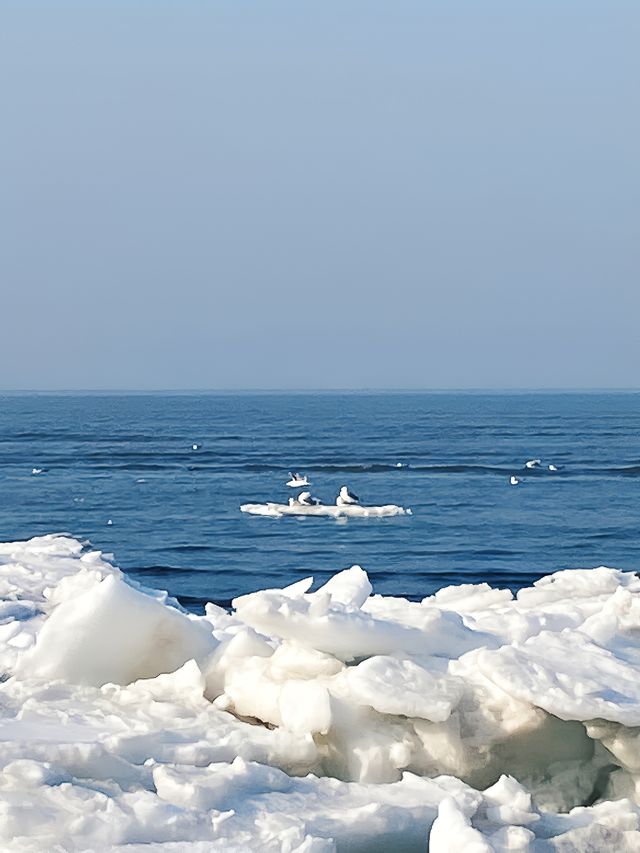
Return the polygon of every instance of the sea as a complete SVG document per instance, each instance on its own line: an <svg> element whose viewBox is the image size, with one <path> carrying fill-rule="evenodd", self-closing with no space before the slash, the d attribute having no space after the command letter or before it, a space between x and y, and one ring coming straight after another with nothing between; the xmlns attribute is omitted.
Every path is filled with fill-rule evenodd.
<svg viewBox="0 0 640 853"><path fill-rule="evenodd" d="M259 589L284 586L312 574L317 585L339 570L357 563L367 571L375 592L418 600L447 585L486 583L515 590L560 569L606 565L628 570L640 570L640 394L636 393L191 393L5 393L0 396L0 541L10 541L63 531L106 553L135 581L167 592L192 612L201 612L208 600L227 607L235 596ZM254 517L240 512L241 503L287 500L294 492L285 485L290 470L308 475L313 495L332 504L342 484L358 494L364 505L399 504L413 513L389 518L354 519ZM541 461L534 469L524 465L533 458Z"/></svg>

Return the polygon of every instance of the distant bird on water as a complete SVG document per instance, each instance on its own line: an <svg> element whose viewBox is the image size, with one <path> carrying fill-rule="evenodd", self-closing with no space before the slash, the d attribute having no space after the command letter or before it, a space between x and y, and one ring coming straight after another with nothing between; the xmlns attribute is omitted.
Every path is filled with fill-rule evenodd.
<svg viewBox="0 0 640 853"><path fill-rule="evenodd" d="M539 467L541 463L541 459L531 459L525 463L525 467L529 469L533 469Z"/></svg>
<svg viewBox="0 0 640 853"><path fill-rule="evenodd" d="M510 480L510 484L512 485L516 485L520 483L521 482L519 478L514 475L511 475Z"/></svg>
<svg viewBox="0 0 640 853"><path fill-rule="evenodd" d="M358 496L348 490L347 486L342 486L340 490L339 494L336 500L336 505L341 506L355 505L359 504L360 500Z"/></svg>
<svg viewBox="0 0 640 853"><path fill-rule="evenodd" d="M294 472L289 472L290 478L286 485L292 488L299 488L311 485L310 483L305 475Z"/></svg>

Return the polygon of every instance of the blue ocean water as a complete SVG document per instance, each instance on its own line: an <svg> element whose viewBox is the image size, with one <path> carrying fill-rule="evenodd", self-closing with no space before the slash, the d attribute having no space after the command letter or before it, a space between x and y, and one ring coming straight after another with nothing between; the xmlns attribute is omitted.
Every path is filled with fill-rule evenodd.
<svg viewBox="0 0 640 853"><path fill-rule="evenodd" d="M639 506L640 484L640 394L307 393L159 394L7 394L0 396L0 540L13 540L64 530L115 556L115 562L141 583L167 590L196 611L208 600L226 604L233 596L268 586L280 586L313 573L318 581L356 562L368 571L375 591L418 599L447 584L483 581L515 589L557 569L605 564L631 570L640 568ZM368 504L396 503L413 509L412 516L339 522L324 518L263 518L241 514L239 504L250 501L286 500L292 492L284 486L290 469L309 475L313 493L330 503L345 483ZM540 469L524 470L526 459L541 458ZM524 476L518 487L508 484L512 473ZM546 469L549 462L561 468L557 473ZM33 467L46 469L33 477Z"/></svg>

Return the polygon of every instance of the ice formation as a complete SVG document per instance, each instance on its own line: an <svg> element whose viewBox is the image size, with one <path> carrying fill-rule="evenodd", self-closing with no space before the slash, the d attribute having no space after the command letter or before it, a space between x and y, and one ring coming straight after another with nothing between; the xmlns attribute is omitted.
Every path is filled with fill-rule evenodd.
<svg viewBox="0 0 640 853"><path fill-rule="evenodd" d="M633 574L606 568L560 571L517 594L483 585L448 587L418 603L374 595L366 573L357 566L341 572L313 593L311 579L237 598L230 613L210 603L202 617L186 613L165 594L139 588L99 553L66 536L49 536L0 546L0 848L4 851L148 850L187 851L322 851L468 853L640 850L640 580Z"/></svg>
<svg viewBox="0 0 640 853"><path fill-rule="evenodd" d="M276 518L284 516L320 516L336 518L360 518L387 517L407 514L411 515L411 510L392 504L379 506L345 505L322 504L318 505L292 504L283 504L272 502L265 503L248 503L241 505L240 510L245 513Z"/></svg>

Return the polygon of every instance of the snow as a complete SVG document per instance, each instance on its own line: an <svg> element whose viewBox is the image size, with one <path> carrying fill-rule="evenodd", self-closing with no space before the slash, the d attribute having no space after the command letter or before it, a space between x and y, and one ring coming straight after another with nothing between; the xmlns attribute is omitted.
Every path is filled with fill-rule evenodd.
<svg viewBox="0 0 640 853"><path fill-rule="evenodd" d="M637 851L640 847L640 583L635 574L606 568L561 571L514 595L482 584L448 587L418 603L374 594L365 571L357 566L340 572L314 592L312 578L237 598L230 613L211 603L202 617L186 613L169 596L133 584L106 556L65 535L0 545L0 849L8 851L144 850L207 851L455 851Z"/></svg>

